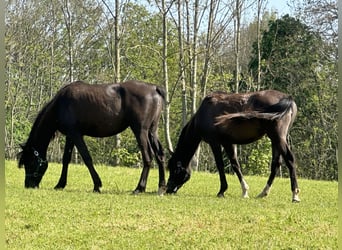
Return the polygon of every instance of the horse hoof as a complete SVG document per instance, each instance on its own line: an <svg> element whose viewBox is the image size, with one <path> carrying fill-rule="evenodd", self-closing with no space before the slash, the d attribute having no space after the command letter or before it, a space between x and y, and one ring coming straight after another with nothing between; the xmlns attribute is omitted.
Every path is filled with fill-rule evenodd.
<svg viewBox="0 0 342 250"><path fill-rule="evenodd" d="M218 193L217 196L219 198L224 198L225 197L223 193Z"/></svg>
<svg viewBox="0 0 342 250"><path fill-rule="evenodd" d="M138 194L146 192L144 191L146 190L137 189L136 188L133 192L134 195L138 195Z"/></svg>
<svg viewBox="0 0 342 250"><path fill-rule="evenodd" d="M292 203L300 203L301 200L297 197L298 198L293 198L292 201Z"/></svg>
<svg viewBox="0 0 342 250"><path fill-rule="evenodd" d="M64 189L66 185L66 183L57 183L57 185L53 188L56 189L60 189L58 190L63 189Z"/></svg>
<svg viewBox="0 0 342 250"><path fill-rule="evenodd" d="M263 193L261 193L257 196L255 197L258 198L259 198L259 199L267 197L267 194Z"/></svg>
<svg viewBox="0 0 342 250"><path fill-rule="evenodd" d="M161 196L163 196L166 192L166 186L163 186L159 187L158 191L158 195Z"/></svg>
<svg viewBox="0 0 342 250"><path fill-rule="evenodd" d="M101 193L100 189L98 188L94 188L93 193Z"/></svg>

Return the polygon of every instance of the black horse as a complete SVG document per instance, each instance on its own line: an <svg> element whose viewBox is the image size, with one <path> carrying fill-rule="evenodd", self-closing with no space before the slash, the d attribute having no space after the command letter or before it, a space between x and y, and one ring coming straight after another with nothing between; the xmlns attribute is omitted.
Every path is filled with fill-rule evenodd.
<svg viewBox="0 0 342 250"><path fill-rule="evenodd" d="M217 195L222 198L228 187L224 170L224 165L221 150L222 145L229 158L234 171L237 175L241 184L243 197L248 197L248 186L242 175L237 157L236 144L247 144L255 141L261 138L266 134L270 139L272 143L272 155L271 172L266 186L258 197L263 197L268 195L272 184L281 162L280 155L284 159L290 173L292 196L293 202L299 202L300 200L298 195L299 191L297 181L294 156L289 147L287 141L287 133L295 118L297 111L297 106L291 97L283 93L272 90L241 94L227 94L223 92L215 92L205 97L196 113L186 125L182 131L174 153L168 163L170 174L167 185L167 193L175 193L191 177L191 170L189 164L202 139L209 144L214 155L220 178L221 187Z"/></svg>
<svg viewBox="0 0 342 250"><path fill-rule="evenodd" d="M99 192L102 185L101 179L94 168L91 156L84 141L83 136L100 137L108 137L117 134L130 127L136 138L143 158L143 170L138 184L133 193L145 192L147 179L153 157L154 155L159 167L159 193L162 193L165 187L164 152L157 133L159 121L164 102L165 92L161 87L138 81L130 81L114 84L105 84L91 85L80 81L76 81L61 88L55 96L39 113L34 123L27 141L22 147L22 151L19 155L19 167L25 165L25 187L30 188L39 187L40 182L48 166L46 158L47 148L57 129L66 136L66 140L63 157L63 167L60 179L55 188L62 189L66 186L68 166L74 146L76 146L91 175L94 185L94 192Z"/></svg>

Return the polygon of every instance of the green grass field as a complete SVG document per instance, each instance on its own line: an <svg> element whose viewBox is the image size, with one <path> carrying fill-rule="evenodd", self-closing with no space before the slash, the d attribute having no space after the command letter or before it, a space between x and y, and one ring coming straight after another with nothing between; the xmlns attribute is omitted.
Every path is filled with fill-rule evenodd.
<svg viewBox="0 0 342 250"><path fill-rule="evenodd" d="M50 163L39 189L24 189L24 170L17 168L16 162L6 160L6 185L5 236L7 249L172 249L337 249L338 219L338 182L314 181L299 179L301 204L291 203L290 179L276 178L270 194L266 199L253 198L263 189L267 178L251 176L245 176L250 188L250 199L242 199L240 185L236 176L228 175L229 188L224 199L216 198L219 187L219 176L215 174L194 172L190 180L179 190L177 195L157 196L157 186L158 174L156 169L151 169L146 194L132 195L132 191L136 186L142 169L135 169L115 167L95 166L102 180L103 186L101 194L92 193L93 185L88 171L84 165L70 165L67 186L62 192L53 189L59 178L62 165Z"/></svg>

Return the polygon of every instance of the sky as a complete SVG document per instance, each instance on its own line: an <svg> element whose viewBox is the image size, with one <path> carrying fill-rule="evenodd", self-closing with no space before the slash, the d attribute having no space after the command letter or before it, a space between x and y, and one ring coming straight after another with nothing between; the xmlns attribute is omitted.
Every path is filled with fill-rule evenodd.
<svg viewBox="0 0 342 250"><path fill-rule="evenodd" d="M270 10L277 10L277 11L280 17L286 14L290 14L291 12L291 10L287 3L289 1L285 0L268 0L267 9Z"/></svg>

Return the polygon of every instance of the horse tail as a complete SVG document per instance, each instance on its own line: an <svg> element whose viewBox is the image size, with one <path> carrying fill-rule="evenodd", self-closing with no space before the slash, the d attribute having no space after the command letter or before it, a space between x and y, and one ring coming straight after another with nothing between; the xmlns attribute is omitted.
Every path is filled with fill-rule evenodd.
<svg viewBox="0 0 342 250"><path fill-rule="evenodd" d="M219 125L224 123L229 120L233 120L240 119L244 120L251 119L273 120L277 120L281 119L284 115L290 112L291 112L292 119L291 117L291 123L293 122L297 112L297 107L292 97L288 95L288 97L283 98L277 103L273 105L267 107L260 111L256 110L257 111L248 111L233 113L225 114L220 116L216 118L216 122L215 125Z"/></svg>
<svg viewBox="0 0 342 250"><path fill-rule="evenodd" d="M166 92L164 88L160 86L156 86L156 90L159 95L164 99L162 100L165 100Z"/></svg>

